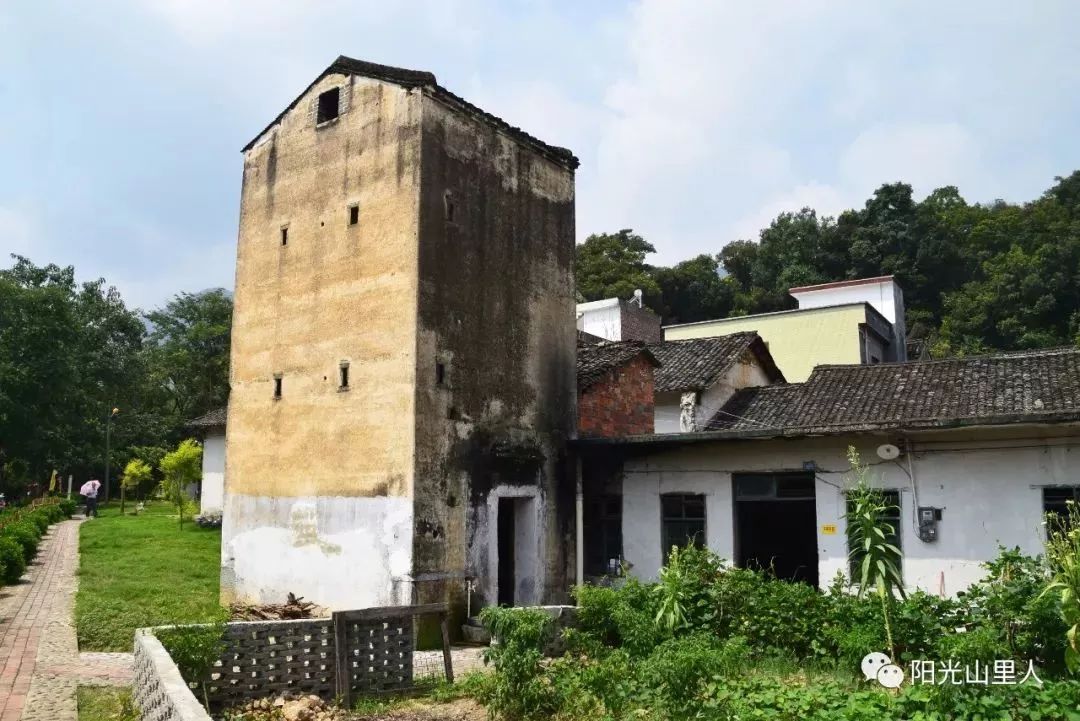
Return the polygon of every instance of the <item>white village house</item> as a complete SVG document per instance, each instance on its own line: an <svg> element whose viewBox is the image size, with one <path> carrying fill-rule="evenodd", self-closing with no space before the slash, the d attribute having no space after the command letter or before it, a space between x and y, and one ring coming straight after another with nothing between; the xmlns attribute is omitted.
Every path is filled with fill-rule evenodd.
<svg viewBox="0 0 1080 721"><path fill-rule="evenodd" d="M205 515L220 514L224 506L225 439L227 408L219 408L191 421L187 425L201 437L203 447L202 468L202 477L199 490L200 514Z"/></svg>
<svg viewBox="0 0 1080 721"><path fill-rule="evenodd" d="M1080 349L1061 348L971 358L870 365L818 366L804 384L749 384L735 392L699 431L581 439L576 445L584 460L586 502L609 510L603 518L586 518L586 523L618 525L619 534L585 530L588 536L619 540L619 556L641 578L654 578L670 545L699 541L739 566L772 567L778 576L825 586L847 566L845 492L849 485L846 449L854 445L872 468L877 484L895 499L901 511L895 520L906 586L950 596L982 576L981 563L997 555L999 546L1018 547L1027 554L1040 554L1045 540L1044 513L1063 509L1066 499L1080 499ZM717 364L712 370L723 377L731 371ZM618 368L610 369L612 382L618 383ZM661 363L664 351L649 347ZM609 502L596 504L597 494Z"/></svg>

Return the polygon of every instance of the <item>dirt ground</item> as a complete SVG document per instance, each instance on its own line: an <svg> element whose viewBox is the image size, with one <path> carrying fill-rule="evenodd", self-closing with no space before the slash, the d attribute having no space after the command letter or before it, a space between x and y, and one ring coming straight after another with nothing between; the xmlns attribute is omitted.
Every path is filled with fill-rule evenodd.
<svg viewBox="0 0 1080 721"><path fill-rule="evenodd" d="M425 700L417 700L395 707L367 713L354 713L347 717L349 721L487 721L488 717L484 708L471 699L460 699L454 701L441 703Z"/></svg>

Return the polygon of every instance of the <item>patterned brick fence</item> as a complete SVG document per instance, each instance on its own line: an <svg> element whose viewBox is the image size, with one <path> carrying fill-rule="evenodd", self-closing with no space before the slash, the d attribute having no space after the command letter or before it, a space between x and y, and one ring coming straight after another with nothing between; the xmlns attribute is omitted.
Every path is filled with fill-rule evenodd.
<svg viewBox="0 0 1080 721"><path fill-rule="evenodd" d="M205 684L211 709L215 712L250 700L282 695L316 695L328 701L341 697L348 703L355 694L404 692L412 688L420 675L414 667L413 622L415 615L441 614L445 634L445 605L392 607L335 613L333 619L227 623L224 637L225 651ZM136 634L134 696L145 721L206 721L210 718L179 673L177 667L151 629L142 629ZM453 675L449 646L443 647L444 676L452 681Z"/></svg>

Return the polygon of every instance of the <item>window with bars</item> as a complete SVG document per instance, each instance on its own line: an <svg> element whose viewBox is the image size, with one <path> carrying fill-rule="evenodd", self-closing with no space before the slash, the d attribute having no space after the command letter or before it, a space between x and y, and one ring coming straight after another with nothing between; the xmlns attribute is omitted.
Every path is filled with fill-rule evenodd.
<svg viewBox="0 0 1080 721"><path fill-rule="evenodd" d="M698 494L662 494L661 499L662 552L665 559L673 546L683 547L691 544L702 548L705 544L706 516L705 496Z"/></svg>
<svg viewBox="0 0 1080 721"><path fill-rule="evenodd" d="M1059 523L1067 523L1069 517L1068 504L1071 500L1080 505L1080 485L1071 487L1049 487L1043 488L1043 509L1044 515L1057 517ZM1048 520L1047 528L1053 528L1052 523Z"/></svg>
<svg viewBox="0 0 1080 721"><path fill-rule="evenodd" d="M896 490L882 490L882 495L887 508L883 516L883 520L891 525L892 533L887 535L887 542L893 544L903 552L901 529L901 507L900 492ZM863 561L863 554L852 548L851 524L848 528L849 574L851 579L858 579L861 575L861 565ZM847 514L854 512L850 499L847 503Z"/></svg>
<svg viewBox="0 0 1080 721"><path fill-rule="evenodd" d="M618 495L606 494L587 499L584 510L585 548L585 572L590 575L604 575L610 572L612 560L621 561L622 555L622 498Z"/></svg>

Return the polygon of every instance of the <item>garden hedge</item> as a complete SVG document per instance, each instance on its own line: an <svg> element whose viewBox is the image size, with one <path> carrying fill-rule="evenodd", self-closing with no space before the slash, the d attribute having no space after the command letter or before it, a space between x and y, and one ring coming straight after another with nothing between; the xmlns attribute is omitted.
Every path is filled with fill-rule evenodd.
<svg viewBox="0 0 1080 721"><path fill-rule="evenodd" d="M41 538L50 525L73 515L77 504L67 499L47 498L36 502L32 506L8 508L0 513L0 582L8 584L17 582L36 553Z"/></svg>

